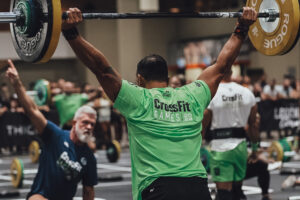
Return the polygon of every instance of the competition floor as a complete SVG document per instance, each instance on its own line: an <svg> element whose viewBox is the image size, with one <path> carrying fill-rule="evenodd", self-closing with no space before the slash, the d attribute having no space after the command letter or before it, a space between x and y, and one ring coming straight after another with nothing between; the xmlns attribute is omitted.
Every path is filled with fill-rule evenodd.
<svg viewBox="0 0 300 200"><path fill-rule="evenodd" d="M131 190L130 156L128 148L122 151L120 160L116 163L109 163L106 158L104 150L96 152L98 165L98 177L100 177L99 184L95 188L95 200L128 200L132 199ZM24 200L29 190L36 172L38 165L30 162L28 156L24 155L19 156L15 155L16 156L4 156L0 157L0 192L7 190L14 191L18 190L20 193L20 197L8 198L3 198L5 199ZM271 192L271 196L273 200L287 200L291 196L299 196L300 200L300 187L291 188L283 191L280 190L281 182L289 175L280 175L279 170L271 171L271 184L270 188ZM17 157L23 160L25 170L30 170L35 174L25 174L24 185L21 189L14 189L10 183L9 169L11 162L14 157ZM256 178L253 178L244 182L245 193L248 200L261 200L260 190L257 184ZM82 189L81 185L79 185L75 200L77 199L81 199ZM209 185L212 189L215 184L210 183ZM116 179L113 181L108 181L109 178Z"/></svg>

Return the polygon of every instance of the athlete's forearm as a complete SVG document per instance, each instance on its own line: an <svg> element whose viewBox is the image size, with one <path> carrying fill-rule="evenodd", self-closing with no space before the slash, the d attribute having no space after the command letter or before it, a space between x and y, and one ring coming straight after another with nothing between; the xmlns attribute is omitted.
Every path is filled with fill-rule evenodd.
<svg viewBox="0 0 300 200"><path fill-rule="evenodd" d="M248 121L249 125L248 136L251 142L259 142L260 140L259 134L260 120L260 116L257 111L257 105L256 105L251 108L250 115Z"/></svg>
<svg viewBox="0 0 300 200"><path fill-rule="evenodd" d="M259 129L257 128L249 128L249 135L251 142L254 142L255 143L260 141L259 134Z"/></svg>
<svg viewBox="0 0 300 200"><path fill-rule="evenodd" d="M251 125L250 123L249 128L249 137L252 143L253 142L255 143L260 141L259 132L259 125L255 124L253 124Z"/></svg>
<svg viewBox="0 0 300 200"><path fill-rule="evenodd" d="M203 140L205 137L206 132L210 123L211 123L212 117L212 111L208 109L207 108L204 112L202 123L202 130L201 132Z"/></svg>
<svg viewBox="0 0 300 200"><path fill-rule="evenodd" d="M113 102L116 98L121 87L121 77L117 71L116 70L112 68L108 61L103 54L92 45L80 36L77 37L77 38L73 40L69 40L69 43L79 59L95 74L98 80L106 93Z"/></svg>
<svg viewBox="0 0 300 200"><path fill-rule="evenodd" d="M44 128L45 128L47 124L47 120L46 119L43 115L38 108L38 107L31 98L26 93L26 92L25 88L20 80L18 80L14 82L13 86L18 97L18 100L21 105L24 109L26 114L30 120L32 124L39 134L41 134L44 132Z"/></svg>
<svg viewBox="0 0 300 200"><path fill-rule="evenodd" d="M21 105L24 109L27 115L29 115L29 118L37 109L38 111L38 107L37 106L33 101L27 94L24 86L20 79L16 81L15 81L13 85L15 91L18 97L18 100Z"/></svg>
<svg viewBox="0 0 300 200"><path fill-rule="evenodd" d="M220 53L218 57L215 65L217 72L218 72L222 75L224 75L230 72L231 71L231 67L239 54L240 50L244 40L244 37L241 36L234 33L233 33L230 38L226 43Z"/></svg>
<svg viewBox="0 0 300 200"><path fill-rule="evenodd" d="M83 200L94 200L95 192L94 193L94 188L89 186L84 186L83 188L83 192L82 197L83 195Z"/></svg>
<svg viewBox="0 0 300 200"><path fill-rule="evenodd" d="M209 87L211 92L211 97L213 98L221 81L227 73L230 73L231 69L231 67L239 53L241 47L244 40L242 36L234 34L232 34L230 38L225 45L221 51L215 64L214 64L203 71L198 78L199 80L203 80Z"/></svg>

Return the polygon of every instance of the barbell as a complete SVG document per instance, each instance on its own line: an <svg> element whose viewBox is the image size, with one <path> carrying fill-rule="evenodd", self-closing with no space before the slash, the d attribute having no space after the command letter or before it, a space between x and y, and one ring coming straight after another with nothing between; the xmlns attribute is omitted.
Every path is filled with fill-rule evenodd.
<svg viewBox="0 0 300 200"><path fill-rule="evenodd" d="M35 83L32 91L26 91L27 94L32 97L35 103L39 106L48 105L51 101L52 94L51 93L50 82L44 79L39 79L41 80L37 80Z"/></svg>
<svg viewBox="0 0 300 200"><path fill-rule="evenodd" d="M49 105L51 102L52 95L50 86L50 82L45 79L40 79L36 81L33 87L33 90L26 91L26 94L30 96L34 101L36 105L41 106L45 105ZM17 95L15 93L14 95L17 99Z"/></svg>
<svg viewBox="0 0 300 200"><path fill-rule="evenodd" d="M13 43L17 53L21 59L27 62L38 63L45 63L51 58L56 49L60 36L62 20L67 18L67 14L62 12L60 0L11 0L10 12L0 12L0 23L10 23L10 29ZM248 0L246 5L254 8L258 13L259 20L250 27L249 33L249 37L254 47L260 52L266 55L282 55L290 51L297 42L299 29L299 0ZM83 19L130 19L153 18L236 18L241 16L242 12L200 12L196 13L83 13Z"/></svg>
<svg viewBox="0 0 300 200"><path fill-rule="evenodd" d="M274 159L276 161L289 162L295 154L295 152L298 147L298 137L294 137L290 136L290 137L283 138L277 141L273 141L268 149L269 155L269 157Z"/></svg>

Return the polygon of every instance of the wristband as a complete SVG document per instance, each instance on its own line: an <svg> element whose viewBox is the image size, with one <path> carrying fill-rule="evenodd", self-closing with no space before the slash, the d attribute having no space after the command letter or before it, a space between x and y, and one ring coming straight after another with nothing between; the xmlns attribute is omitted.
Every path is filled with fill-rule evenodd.
<svg viewBox="0 0 300 200"><path fill-rule="evenodd" d="M76 27L72 27L74 28L71 28L67 30L63 30L62 32L65 38L65 39L69 41L69 40L73 40L77 38L79 34L79 33Z"/></svg>
<svg viewBox="0 0 300 200"><path fill-rule="evenodd" d="M259 147L259 142L255 142L257 143L251 143L252 152L256 152Z"/></svg>
<svg viewBox="0 0 300 200"><path fill-rule="evenodd" d="M236 33L234 34L244 37L242 38L246 38L248 34L249 28L249 26L246 26L238 22L235 28L233 33Z"/></svg>

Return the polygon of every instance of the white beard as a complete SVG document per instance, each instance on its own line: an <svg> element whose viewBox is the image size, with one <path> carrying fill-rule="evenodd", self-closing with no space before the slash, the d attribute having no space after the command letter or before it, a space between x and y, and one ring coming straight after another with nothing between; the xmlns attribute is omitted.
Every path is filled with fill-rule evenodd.
<svg viewBox="0 0 300 200"><path fill-rule="evenodd" d="M82 129L80 129L78 123L76 123L75 127L75 131L76 135L80 142L87 143L91 141L93 141L94 137L93 138L92 133L86 130ZM88 132L88 134L84 134L87 132Z"/></svg>

